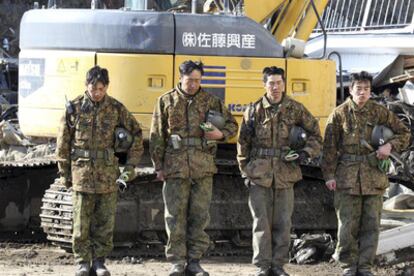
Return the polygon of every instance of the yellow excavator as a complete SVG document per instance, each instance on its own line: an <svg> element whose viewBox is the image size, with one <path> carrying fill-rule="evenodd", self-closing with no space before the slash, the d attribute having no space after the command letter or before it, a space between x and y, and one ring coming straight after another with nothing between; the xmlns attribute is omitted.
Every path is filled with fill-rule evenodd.
<svg viewBox="0 0 414 276"><path fill-rule="evenodd" d="M311 59L303 56L304 45L329 0L252 0L236 1L226 0L201 2L208 13L197 13L199 1L191 1L194 8L190 14L190 1L141 1L127 0L121 9L100 9L95 0L92 9L34 9L25 13L21 22L19 68L19 122L22 133L27 136L47 139L52 146L67 99L72 99L84 92L85 71L96 64L109 69L111 81L108 93L125 104L142 126L147 141L153 108L157 97L175 86L178 80L178 65L186 60L201 60L206 66L202 84L204 89L222 99L240 123L245 107L259 98L264 92L261 72L264 67L273 65L286 69L286 93L301 102L318 118L322 131L329 114L336 105L336 63L325 58ZM154 173L148 155L148 142L140 169L139 176L119 197L114 241L116 245L144 245L148 253L152 247L158 253L165 240L161 183L154 180ZM236 161L235 139L226 144L220 144L217 160L219 171L214 180L211 220L208 230L216 247L226 241L241 249L251 234L251 219L247 204L247 191L242 184ZM317 164L303 164L305 179L295 186L296 198L293 225L295 231L332 230L337 227L331 197L322 184ZM64 247L71 247L71 194L55 181L42 197L41 225L50 240Z"/></svg>

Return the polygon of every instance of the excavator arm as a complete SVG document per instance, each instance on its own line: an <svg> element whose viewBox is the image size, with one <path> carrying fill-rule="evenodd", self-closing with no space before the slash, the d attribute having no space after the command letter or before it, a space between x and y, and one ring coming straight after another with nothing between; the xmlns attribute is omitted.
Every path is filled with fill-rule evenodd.
<svg viewBox="0 0 414 276"><path fill-rule="evenodd" d="M312 6L311 0L243 0L244 11L244 15L259 23L267 26L279 43L289 37L307 41L311 33L317 22L317 17ZM313 0L315 7L319 15L321 14L330 0ZM222 9L225 5L225 0L210 0L217 4L218 9Z"/></svg>

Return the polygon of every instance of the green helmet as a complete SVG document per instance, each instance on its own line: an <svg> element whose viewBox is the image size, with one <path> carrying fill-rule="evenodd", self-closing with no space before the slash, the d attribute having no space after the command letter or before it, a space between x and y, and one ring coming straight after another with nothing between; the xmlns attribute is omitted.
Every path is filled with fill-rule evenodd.
<svg viewBox="0 0 414 276"><path fill-rule="evenodd" d="M129 131L122 127L117 127L114 134L115 136L115 142L114 151L117 153L122 153L127 152L130 147L131 147L133 140L133 138Z"/></svg>
<svg viewBox="0 0 414 276"><path fill-rule="evenodd" d="M289 145L291 149L298 150L302 149L305 146L307 138L307 134L305 130L301 127L296 125L292 127L289 134L289 141L290 145Z"/></svg>
<svg viewBox="0 0 414 276"><path fill-rule="evenodd" d="M220 130L221 129L225 126L225 120L222 114L219 112L213 110L209 110L207 114L207 117L206 122L210 122L213 125Z"/></svg>
<svg viewBox="0 0 414 276"><path fill-rule="evenodd" d="M376 125L373 130L372 132L371 139L371 145L376 148L377 148L382 145L383 145L393 138L394 134L392 130L389 128L383 125Z"/></svg>

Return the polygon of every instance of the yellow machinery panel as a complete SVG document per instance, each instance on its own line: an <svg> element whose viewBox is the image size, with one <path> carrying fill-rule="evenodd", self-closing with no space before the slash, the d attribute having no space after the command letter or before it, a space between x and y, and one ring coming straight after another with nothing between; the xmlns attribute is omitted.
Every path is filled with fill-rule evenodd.
<svg viewBox="0 0 414 276"><path fill-rule="evenodd" d="M287 59L287 74L286 87L287 93L293 97L296 100L304 104L314 116L318 118L322 133L324 133L327 118L336 105L336 75L331 73L335 71L335 63L331 60L321 60Z"/></svg>
<svg viewBox="0 0 414 276"><path fill-rule="evenodd" d="M243 112L248 105L256 100L265 93L262 78L262 71L265 66L277 66L285 69L285 59L238 57L225 57L203 56L176 56L175 64L180 65L184 60L203 61L205 73L202 80L202 87L210 93L214 94L222 99L228 108L236 118L239 124L241 123ZM179 80L179 73L178 68L175 72L175 79ZM233 138L229 143L236 143L237 138Z"/></svg>
<svg viewBox="0 0 414 276"><path fill-rule="evenodd" d="M81 94L85 91L85 73L96 63L109 70L110 82L108 94L123 102L142 125L145 137L147 140L151 122L153 109L158 97L173 87L179 80L178 66L185 60L201 60L205 66L205 75L202 81L203 88L221 98L240 124L245 107L255 101L265 93L262 80L262 69L267 66L277 66L283 68L287 71L286 89L288 94L305 105L320 121L322 131L328 115L335 106L335 93L336 89L334 76L327 79L335 69L335 64L331 61L269 58L195 56L177 56L167 55L120 54L66 51L50 51L46 52L31 50L21 52L21 72L19 78L19 85L38 85L34 87L28 87L19 95L20 113L20 122L22 130L25 134L33 136L55 137L59 126L59 120L63 113L65 98L72 99ZM32 81L35 74L44 76L40 81ZM28 77L32 80L25 84Z"/></svg>
<svg viewBox="0 0 414 276"><path fill-rule="evenodd" d="M202 81L202 86L209 92L215 94L223 99L226 105L229 109L236 117L237 121L241 122L242 114L246 106L255 101L265 93L262 78L262 71L265 66L277 66L285 69L287 73L286 82L286 88L287 94L302 103L318 118L322 132L325 126L326 120L332 110L335 106L336 84L335 76L330 73L335 71L335 63L331 61L312 60L259 58L196 56L176 56L176 63L177 65L184 61L189 59L203 62L205 66L205 74ZM179 78L178 68L175 72L175 81Z"/></svg>
<svg viewBox="0 0 414 276"><path fill-rule="evenodd" d="M173 55L114 54L108 53L97 53L97 64L108 69L110 80L108 94L121 101L136 118L140 123L143 129L144 138L148 140L148 137L154 106L158 97L162 94L173 88Z"/></svg>
<svg viewBox="0 0 414 276"><path fill-rule="evenodd" d="M221 98L232 113L240 124L242 115L247 105L255 101L265 93L262 78L262 71L265 66L277 66L285 69L285 59L236 57L192 56L176 56L175 64L179 65L186 60L202 61L204 65L205 74L202 80L202 87L211 93ZM175 80L179 80L179 73L178 68L175 72Z"/></svg>
<svg viewBox="0 0 414 276"><path fill-rule="evenodd" d="M21 129L25 135L47 137L55 137L58 129L59 120L63 114L63 110L65 105L65 95L68 99L72 99L85 91L85 72L94 65L95 59L95 52L65 51L39 50L25 50L20 52L19 61L19 121Z"/></svg>

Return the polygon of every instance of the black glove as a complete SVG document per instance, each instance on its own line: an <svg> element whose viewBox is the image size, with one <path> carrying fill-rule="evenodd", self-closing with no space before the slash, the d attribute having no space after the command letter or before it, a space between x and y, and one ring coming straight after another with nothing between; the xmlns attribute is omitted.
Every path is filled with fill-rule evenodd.
<svg viewBox="0 0 414 276"><path fill-rule="evenodd" d="M302 163L307 161L310 157L308 153L305 151L300 151L299 154L299 156L297 160Z"/></svg>

